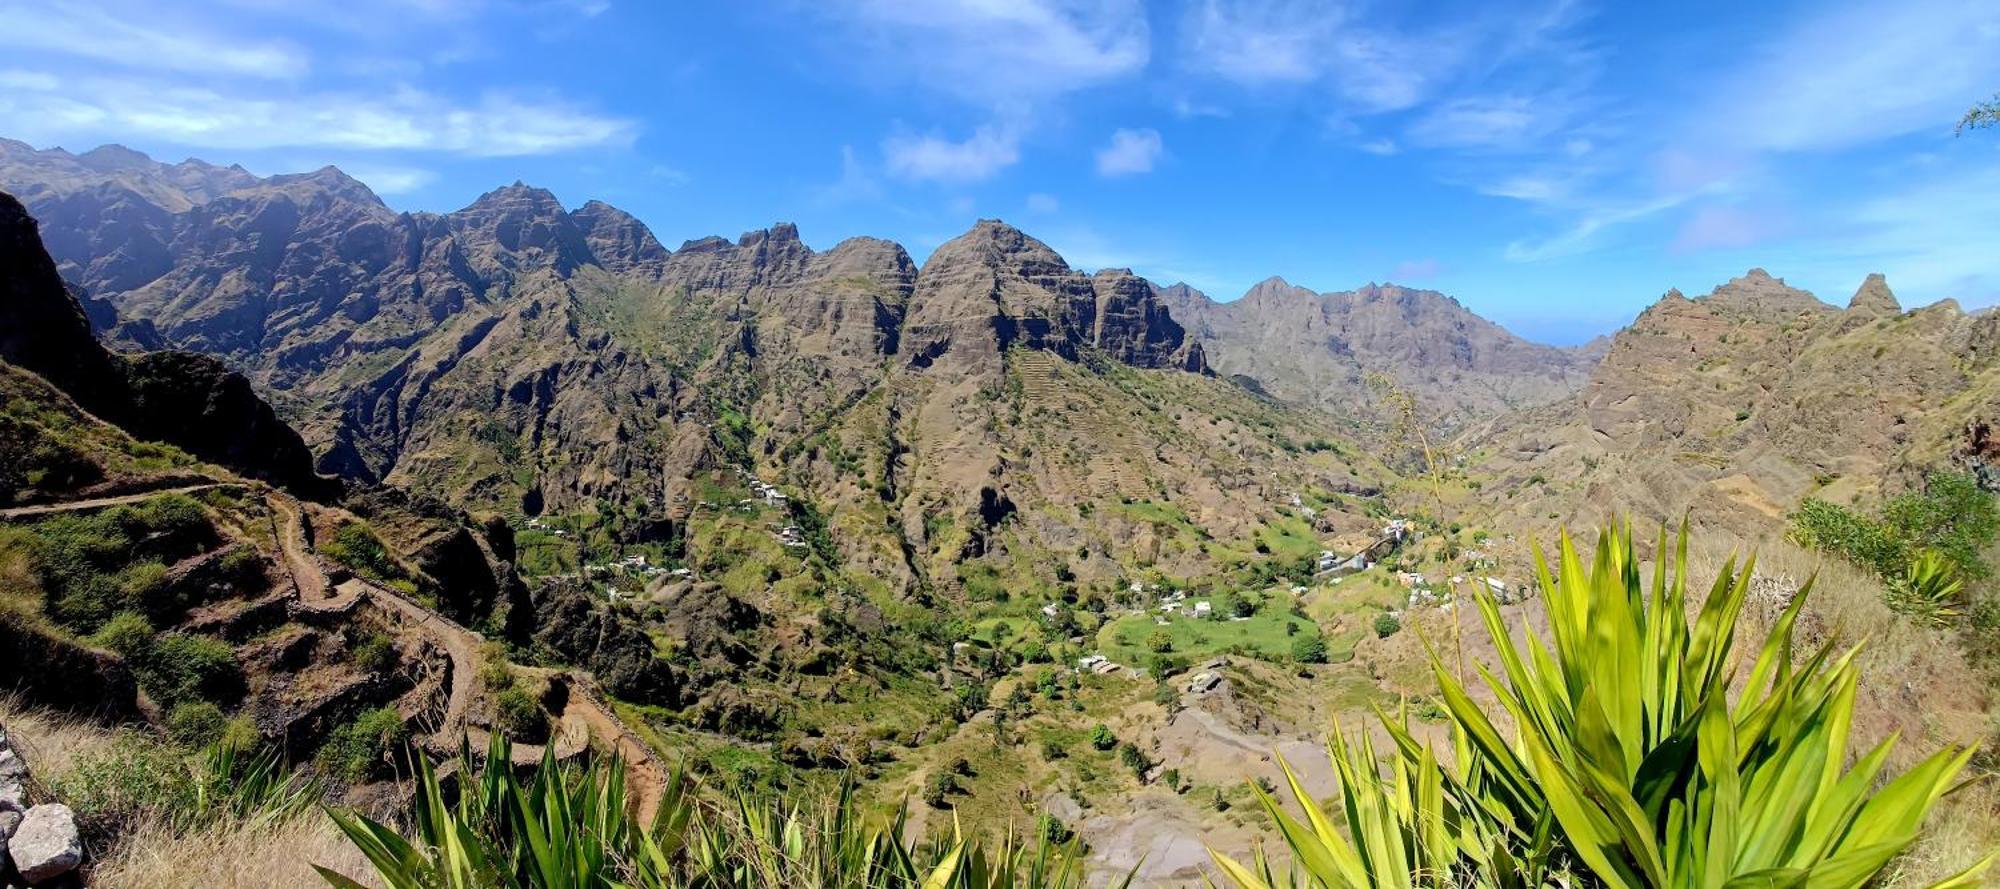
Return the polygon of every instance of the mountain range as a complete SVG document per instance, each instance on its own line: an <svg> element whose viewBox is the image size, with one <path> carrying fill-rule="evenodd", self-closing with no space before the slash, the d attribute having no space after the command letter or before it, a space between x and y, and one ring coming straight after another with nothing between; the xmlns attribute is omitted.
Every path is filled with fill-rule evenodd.
<svg viewBox="0 0 2000 889"><path fill-rule="evenodd" d="M1109 494L1126 501L1174 500L1200 528L1245 547L1279 518L1271 506L1295 491L1379 490L1391 477L1359 448L1337 445L1381 418L1365 375L1380 371L1417 395L1440 425L1460 425L1572 393L1593 353L1527 344L1436 293L1385 287L1322 296L1268 281L1237 302L1218 304L1184 286L1160 287L1122 270L1077 271L1044 244L999 221L983 221L918 264L894 242L857 237L815 252L790 224L667 248L637 219L598 201L568 211L552 194L516 182L451 213L397 213L339 169L266 177L192 160L167 165L114 145L78 154L0 141L0 187L21 196L65 276L82 289L101 336L112 343L214 354L245 375L306 438L321 473L410 487L477 509L510 514L622 513L684 523L699 501L693 480L722 464L757 464L854 524L840 537L850 566L909 588L994 545L988 518L1022 512L1007 532L1032 551L1106 551L1083 575L1106 580L1146 565L1180 573L1214 570L1216 548L1194 540L1160 546L1152 525L1078 516L1077 505Z"/></svg>

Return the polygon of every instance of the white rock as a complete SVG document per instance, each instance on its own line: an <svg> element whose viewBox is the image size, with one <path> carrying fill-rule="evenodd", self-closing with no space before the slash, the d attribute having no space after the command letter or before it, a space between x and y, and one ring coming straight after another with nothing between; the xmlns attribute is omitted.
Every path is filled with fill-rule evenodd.
<svg viewBox="0 0 2000 889"><path fill-rule="evenodd" d="M75 869L82 862L82 849L73 811L64 804L52 803L35 806L28 810L10 842L10 854L21 877L31 884L43 882Z"/></svg>

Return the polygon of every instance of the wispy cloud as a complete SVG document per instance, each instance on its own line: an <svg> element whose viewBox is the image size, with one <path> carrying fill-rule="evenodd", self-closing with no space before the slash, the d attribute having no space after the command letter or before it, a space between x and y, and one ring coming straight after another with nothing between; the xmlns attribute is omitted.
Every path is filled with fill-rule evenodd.
<svg viewBox="0 0 2000 889"><path fill-rule="evenodd" d="M964 141L956 141L935 135L895 135L884 141L882 149L887 169L892 175L908 180L950 183L971 183L985 180L1019 160L1019 137L1012 129L995 125L980 127Z"/></svg>
<svg viewBox="0 0 2000 889"><path fill-rule="evenodd" d="M1025 207L1031 213L1046 215L1059 212L1061 205L1059 199L1049 193L1030 193L1025 200Z"/></svg>
<svg viewBox="0 0 2000 889"><path fill-rule="evenodd" d="M637 132L632 120L589 112L557 98L489 94L467 103L410 87L383 93L315 92L263 97L136 79L84 78L64 80L60 90L19 89L0 95L0 115L20 123L24 135L46 141L82 134L114 138L145 139L203 148L255 149L315 147L378 151L415 150L478 156L536 155L596 146L628 144Z"/></svg>
<svg viewBox="0 0 2000 889"><path fill-rule="evenodd" d="M1096 169L1100 176L1115 177L1149 173L1163 152L1162 137L1155 129L1120 129L1113 133L1110 143L1096 152Z"/></svg>
<svg viewBox="0 0 2000 889"><path fill-rule="evenodd" d="M2000 81L2000 5L1956 0L1874 2L1825 6L1755 54L1751 63L1720 78L1711 102L1694 115L1704 137L1747 149L1788 151L1835 149L1923 130L1944 133L1973 99L1989 94Z"/></svg>
<svg viewBox="0 0 2000 889"><path fill-rule="evenodd" d="M125 68L285 79L303 77L311 68L305 51L287 42L215 33L194 27L169 25L165 15L146 15L147 10L128 10L123 15L92 5L46 0L32 3L0 4L0 46L78 57Z"/></svg>
<svg viewBox="0 0 2000 889"><path fill-rule="evenodd" d="M1145 10L1138 0L937 0L922 3L903 0L831 0L816 9L837 26L831 37L842 44L841 60L884 80L909 84L989 105L1036 101L1090 87L1136 73L1145 67L1150 55L1150 37Z"/></svg>

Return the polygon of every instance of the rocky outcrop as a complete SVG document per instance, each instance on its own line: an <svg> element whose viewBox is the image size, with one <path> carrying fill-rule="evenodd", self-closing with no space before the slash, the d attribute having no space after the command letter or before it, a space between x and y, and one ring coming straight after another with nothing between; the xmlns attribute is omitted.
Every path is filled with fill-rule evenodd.
<svg viewBox="0 0 2000 889"><path fill-rule="evenodd" d="M940 246L925 264L912 297L903 335L905 364L919 369L937 365L969 372L998 372L1001 357L1012 347L1049 351L1074 362L1085 347L1102 351L1123 362L1140 367L1206 369L1201 347L1187 343L1186 335L1148 283L1124 270L1109 270L1094 277L1075 270L1045 244L998 220L981 220L970 232Z"/></svg>

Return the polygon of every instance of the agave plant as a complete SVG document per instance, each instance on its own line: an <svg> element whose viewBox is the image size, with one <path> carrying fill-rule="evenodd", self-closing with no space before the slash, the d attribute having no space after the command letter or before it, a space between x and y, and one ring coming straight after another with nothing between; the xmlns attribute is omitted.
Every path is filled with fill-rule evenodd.
<svg viewBox="0 0 2000 889"><path fill-rule="evenodd" d="M1924 550L1910 562L1903 576L1891 582L1886 602L1895 610L1926 626L1937 628L1949 627L1962 612L1961 606L1964 583L1953 563L1943 554L1935 550Z"/></svg>
<svg viewBox="0 0 2000 889"><path fill-rule="evenodd" d="M563 767L547 754L524 785L504 765L475 771L469 750L455 763L462 785L454 801L448 801L437 771L425 761L418 766L413 840L370 818L329 810L336 824L363 852L390 889L735 889L739 887L798 887L802 889L1081 889L1084 879L1076 846L1051 844L1040 831L1032 844L1009 835L991 849L957 831L947 841L907 844L902 813L884 824L864 817L850 785L827 797L788 801L743 793L721 804L704 800L683 774L674 776L654 817L642 825L626 806L623 766L614 759L576 769ZM508 744L496 736L484 762L508 763ZM321 876L338 889L358 889L358 882L321 867Z"/></svg>
<svg viewBox="0 0 2000 889"><path fill-rule="evenodd" d="M1512 731L1504 733L1434 652L1431 663L1454 731L1455 768L1446 771L1398 721L1382 720L1398 749L1391 779L1380 779L1369 747L1332 743L1348 825L1337 831L1294 784L1311 828L1293 822L1266 796L1297 862L1292 885L1339 887L1430 885L1530 886L1553 882L1618 887L1742 886L1860 887L1915 841L1925 818L1965 766L1973 751L1954 747L1937 752L1895 779L1879 783L1894 737L1848 762L1847 740L1858 679L1855 648L1837 652L1832 641L1799 661L1792 651L1792 628L1807 594L1802 590L1768 635L1746 677L1732 659L1737 622L1755 562L1724 567L1692 623L1687 617L1685 528L1671 556L1663 533L1650 584L1643 584L1629 529L1611 528L1603 534L1588 568L1565 533L1554 573L1538 548L1534 559L1548 614L1549 640L1529 631L1518 645L1491 596L1477 597L1482 620L1497 649L1501 675L1479 668ZM1272 875L1216 856L1224 873L1244 888L1278 885ZM1991 857L1940 885L1971 886Z"/></svg>

